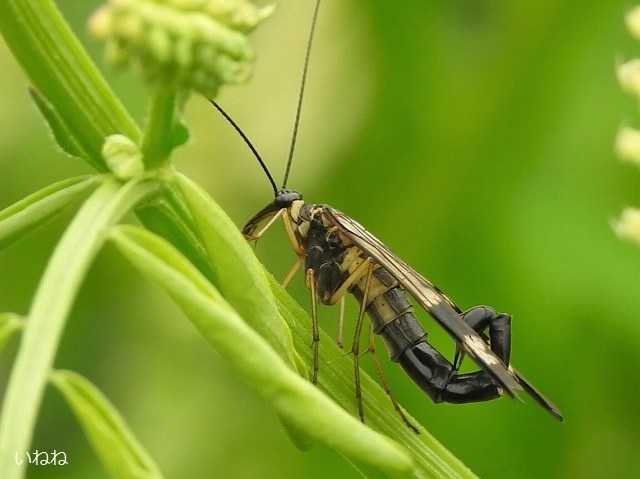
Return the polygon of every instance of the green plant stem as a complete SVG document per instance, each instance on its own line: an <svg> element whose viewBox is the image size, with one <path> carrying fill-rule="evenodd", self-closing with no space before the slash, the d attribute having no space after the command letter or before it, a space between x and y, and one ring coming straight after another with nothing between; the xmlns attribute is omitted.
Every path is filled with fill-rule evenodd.
<svg viewBox="0 0 640 479"><path fill-rule="evenodd" d="M83 205L57 246L42 278L31 307L18 355L12 371L2 410L0 429L0 469L3 479L19 479L24 476L25 468L16 464L15 454L23 454L29 448L38 411L66 319L87 271L104 242L109 228L140 202L158 189L158 182L146 179L134 179L124 185L109 177Z"/></svg>
<svg viewBox="0 0 640 479"><path fill-rule="evenodd" d="M62 16L52 0L2 0L0 4L0 29L9 47L37 89L54 107L75 139L89 156L88 161L100 171L107 171L106 166L100 155L104 140L108 135L120 133L139 143L141 135L139 129L122 104L112 91Z"/></svg>
<svg viewBox="0 0 640 479"><path fill-rule="evenodd" d="M170 154L172 146L171 139L175 122L176 102L177 93L174 88L166 85L159 84L155 86L154 93L151 100L150 110L148 114L147 123L143 134L142 147L144 161L147 169L153 168L165 162Z"/></svg>

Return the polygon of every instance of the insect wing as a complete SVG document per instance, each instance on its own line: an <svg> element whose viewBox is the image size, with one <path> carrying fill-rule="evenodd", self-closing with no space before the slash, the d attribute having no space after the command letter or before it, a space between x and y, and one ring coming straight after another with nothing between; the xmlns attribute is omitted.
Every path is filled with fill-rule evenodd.
<svg viewBox="0 0 640 479"><path fill-rule="evenodd" d="M562 414L556 405L554 404L548 399L536 388L518 371L512 368L512 370L518 381L522 386L523 388L534 400L537 403L546 410L553 416L560 421L564 420Z"/></svg>
<svg viewBox="0 0 640 479"><path fill-rule="evenodd" d="M512 372L508 370L502 362L493 352L485 341L470 327L461 319L461 311L453 302L428 280L417 272L393 253L379 240L353 219L330 207L324 207L323 211L330 223L336 226L355 244L380 265L386 269L445 330L467 353L480 366L486 371L512 396L516 396L516 391L523 389Z"/></svg>

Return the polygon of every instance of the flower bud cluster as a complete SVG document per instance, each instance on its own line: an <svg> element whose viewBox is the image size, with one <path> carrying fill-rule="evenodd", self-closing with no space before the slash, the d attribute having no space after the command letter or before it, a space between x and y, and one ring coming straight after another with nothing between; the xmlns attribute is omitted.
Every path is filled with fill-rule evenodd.
<svg viewBox="0 0 640 479"><path fill-rule="evenodd" d="M110 0L92 16L89 26L92 35L105 42L107 61L117 65L133 65L139 68L148 80L174 84L182 88L193 89L209 97L215 96L219 87L224 84L236 84L247 80L253 70L254 52L246 35L273 11L272 7L258 7L249 0Z"/></svg>

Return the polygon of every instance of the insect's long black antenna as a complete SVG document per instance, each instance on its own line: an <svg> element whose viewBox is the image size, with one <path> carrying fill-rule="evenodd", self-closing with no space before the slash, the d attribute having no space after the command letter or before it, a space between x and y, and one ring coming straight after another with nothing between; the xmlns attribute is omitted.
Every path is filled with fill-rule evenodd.
<svg viewBox="0 0 640 479"><path fill-rule="evenodd" d="M217 104L214 100L209 99L210 103L215 107L240 135L253 153L266 175L272 187L274 192L274 196L277 196L277 192L278 192L276 184L270 172L265 163L258 152L249 139L241 129L229 115L223 110L221 106Z"/></svg>
<svg viewBox="0 0 640 479"><path fill-rule="evenodd" d="M289 177L297 139L300 120L303 101L309 65L310 55L316 27L320 4L320 0L316 0L312 23L308 41L302 77L295 120L288 160L285 172L282 189L285 189Z"/></svg>

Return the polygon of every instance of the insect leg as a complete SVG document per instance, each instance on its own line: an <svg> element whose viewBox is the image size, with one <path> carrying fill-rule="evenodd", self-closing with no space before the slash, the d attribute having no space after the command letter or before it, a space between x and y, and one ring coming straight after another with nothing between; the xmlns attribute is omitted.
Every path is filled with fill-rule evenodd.
<svg viewBox="0 0 640 479"><path fill-rule="evenodd" d="M304 256L305 252L303 246L299 243L295 234L293 225L289 215L285 213L281 215L283 220L286 232L292 246L297 255L300 257ZM282 211L287 211L283 209Z"/></svg>
<svg viewBox="0 0 640 479"><path fill-rule="evenodd" d="M418 429L408 420L392 392L388 383L380 360L377 351L375 343L376 339L373 329L373 323L370 321L369 340L369 346L368 350L372 355L374 365L384 390L389 397L395 409L405 424L418 435L419 433Z"/></svg>
<svg viewBox="0 0 640 479"><path fill-rule="evenodd" d="M313 269L307 269L306 276L307 286L309 287L311 296L312 316L312 338L313 364L312 383L317 385L319 365L319 341L320 341L317 310L317 298L315 277Z"/></svg>
<svg viewBox="0 0 640 479"><path fill-rule="evenodd" d="M339 311L339 316L337 328L337 335L336 342L338 346L342 349L344 345L343 340L344 313L345 311L345 297L344 295L340 298Z"/></svg>
<svg viewBox="0 0 640 479"><path fill-rule="evenodd" d="M295 275L297 273L304 261L304 258L300 255L294 264L285 277L282 282L282 286L286 289Z"/></svg>
<svg viewBox="0 0 640 479"><path fill-rule="evenodd" d="M360 306L359 315L356 324L352 347L352 351L354 360L354 369L355 389L356 399L359 416L362 422L364 422L364 412L362 400L362 396L360 379L359 356L360 339L364 318L364 314L367 307L368 298L367 298L373 269L372 264L368 258L363 264L366 264L367 268L366 278L363 293L363 297Z"/></svg>
<svg viewBox="0 0 640 479"><path fill-rule="evenodd" d="M362 262L343 282L340 286L331 296L327 304L335 304L341 298L346 294L353 284L362 278L368 271L372 263L370 257L368 259Z"/></svg>

